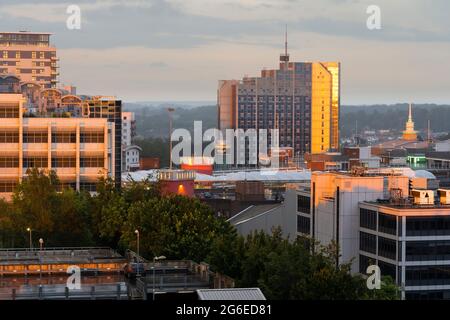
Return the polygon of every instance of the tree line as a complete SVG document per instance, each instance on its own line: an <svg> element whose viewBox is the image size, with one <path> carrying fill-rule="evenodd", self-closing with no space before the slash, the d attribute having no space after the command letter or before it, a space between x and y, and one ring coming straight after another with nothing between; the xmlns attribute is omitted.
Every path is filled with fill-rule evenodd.
<svg viewBox="0 0 450 320"><path fill-rule="evenodd" d="M215 216L210 207L196 199L179 196L161 196L158 185L147 181L140 183L132 182L118 191L111 179L100 179L94 196L84 191L78 192L68 188L60 188L61 184L55 173L32 169L16 188L10 202L0 201L0 248L29 247L28 228L32 229L32 239L34 246L38 246L38 239L43 238L45 247L80 246L108 246L122 252L127 249L136 250L137 242L135 229L140 231L140 253L147 258L164 255L169 259L185 259L209 263L212 270L222 273L234 278L238 287L260 287L268 299L396 299L399 291L390 278L384 278L381 290L368 290L364 277L350 274L350 263L339 265L335 263L339 250L333 244L325 247L306 238L299 238L292 241L283 238L278 228L270 235L258 231L246 237L239 236L234 227L223 218Z"/></svg>

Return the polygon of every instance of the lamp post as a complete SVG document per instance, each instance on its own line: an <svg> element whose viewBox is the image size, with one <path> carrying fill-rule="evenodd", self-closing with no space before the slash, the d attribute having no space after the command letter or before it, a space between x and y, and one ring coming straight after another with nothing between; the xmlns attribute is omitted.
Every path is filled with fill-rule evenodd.
<svg viewBox="0 0 450 320"><path fill-rule="evenodd" d="M26 230L29 232L29 242L30 252L32 249L32 230L29 226Z"/></svg>
<svg viewBox="0 0 450 320"><path fill-rule="evenodd" d="M154 257L153 260L153 293L152 291L153 295L153 301L155 301L155 268L156 270L155 265L156 261L161 260L163 260L167 258L164 256L160 256L158 257Z"/></svg>
<svg viewBox="0 0 450 320"><path fill-rule="evenodd" d="M167 109L169 116L169 159L170 163L169 164L169 168L172 169L172 142L171 138L172 132L173 122L172 113L176 110L173 108L167 108Z"/></svg>
<svg viewBox="0 0 450 320"><path fill-rule="evenodd" d="M135 233L137 237L137 257L138 255L137 262L137 275L135 276L139 277L140 275L140 268L139 263L140 251L139 253L140 247L139 249L140 241L140 233L138 229L137 230L136 228Z"/></svg>
<svg viewBox="0 0 450 320"><path fill-rule="evenodd" d="M42 253L44 241L41 237L39 240L40 248L39 256L40 266L40 270L39 268L40 274L40 285L43 285L41 284L42 280Z"/></svg>

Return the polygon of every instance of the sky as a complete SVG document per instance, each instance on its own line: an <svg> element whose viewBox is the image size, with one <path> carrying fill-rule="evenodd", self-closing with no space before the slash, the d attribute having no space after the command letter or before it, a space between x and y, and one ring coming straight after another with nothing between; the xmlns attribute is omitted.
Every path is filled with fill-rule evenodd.
<svg viewBox="0 0 450 320"><path fill-rule="evenodd" d="M164 0L73 0L69 2L48 0L0 0L0 31L14 31L23 30L53 33L52 42L58 49L61 83L76 85L79 93L90 94L114 95L125 101L216 101L218 79L241 79L244 75L257 76L263 68L273 69L278 66L279 54L283 51L285 25L289 31L289 51L292 61L340 61L342 69L341 78L341 104L365 104L406 102L425 103L450 103L450 1L445 0ZM77 4L81 10L81 30L70 30L65 23L70 15L66 12L68 5ZM377 5L380 9L381 29L369 30L366 23L370 15L366 12L369 5Z"/></svg>

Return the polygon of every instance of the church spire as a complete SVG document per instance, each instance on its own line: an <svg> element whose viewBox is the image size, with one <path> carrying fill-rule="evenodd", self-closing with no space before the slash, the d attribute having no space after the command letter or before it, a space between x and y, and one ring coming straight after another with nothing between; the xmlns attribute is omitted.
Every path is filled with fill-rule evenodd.
<svg viewBox="0 0 450 320"><path fill-rule="evenodd" d="M409 107L409 113L408 122L413 122L412 117L412 105L410 102Z"/></svg>
<svg viewBox="0 0 450 320"><path fill-rule="evenodd" d="M417 133L414 129L414 124L412 116L412 103L409 104L409 109L408 120L406 123L406 129L403 133L403 139L405 140L412 141L416 141L417 139Z"/></svg>

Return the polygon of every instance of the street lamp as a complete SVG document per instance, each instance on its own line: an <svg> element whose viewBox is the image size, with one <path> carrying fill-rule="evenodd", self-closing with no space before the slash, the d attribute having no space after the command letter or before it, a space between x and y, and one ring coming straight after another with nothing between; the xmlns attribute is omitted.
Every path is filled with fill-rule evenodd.
<svg viewBox="0 0 450 320"><path fill-rule="evenodd" d="M140 257L139 249L140 239L140 234L139 229L138 231L136 228L135 233L137 237L137 275L135 276L139 277L140 275L139 256Z"/></svg>
<svg viewBox="0 0 450 320"><path fill-rule="evenodd" d="M29 232L29 245L31 251L32 249L32 230L29 226L26 230Z"/></svg>
<svg viewBox="0 0 450 320"><path fill-rule="evenodd" d="M39 240L40 248L39 256L40 266L40 270L39 268L40 274L40 287L42 284L41 285L42 279L42 253L44 241L41 237Z"/></svg>
<svg viewBox="0 0 450 320"><path fill-rule="evenodd" d="M153 301L155 301L155 268L156 270L155 265L156 261L160 260L164 260L167 258L164 256L160 256L158 257L154 257L153 260Z"/></svg>

